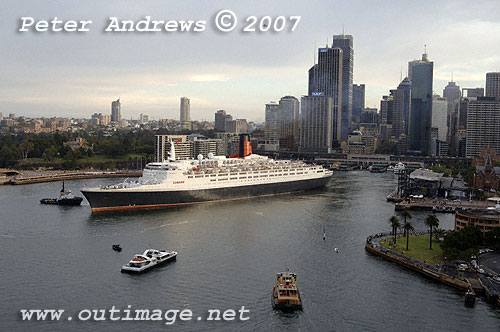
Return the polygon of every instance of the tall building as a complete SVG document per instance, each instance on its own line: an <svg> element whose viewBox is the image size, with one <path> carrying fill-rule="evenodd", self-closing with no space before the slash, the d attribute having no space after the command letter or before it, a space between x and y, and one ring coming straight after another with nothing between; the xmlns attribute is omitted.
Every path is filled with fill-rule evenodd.
<svg viewBox="0 0 500 332"><path fill-rule="evenodd" d="M322 96L331 97L333 102L332 125L332 142L331 146L338 146L341 139L341 115L342 103L343 51L339 48L327 48L318 49L318 63L309 69L309 73L308 96Z"/></svg>
<svg viewBox="0 0 500 332"><path fill-rule="evenodd" d="M393 98L392 113L392 136L397 140L400 138L401 134L405 134L404 112L406 104L405 103L405 97L406 90L402 87L403 88L398 87L398 89L390 90L390 93Z"/></svg>
<svg viewBox="0 0 500 332"><path fill-rule="evenodd" d="M300 113L299 106L300 108L298 99L292 96L286 96L281 98L279 102L280 114L280 121L279 139L280 149L287 150L296 151L297 147L299 143L299 126L300 120L299 115Z"/></svg>
<svg viewBox="0 0 500 332"><path fill-rule="evenodd" d="M500 100L500 72L491 72L486 74L486 97L493 97L499 100Z"/></svg>
<svg viewBox="0 0 500 332"><path fill-rule="evenodd" d="M279 149L279 141L280 119L280 105L274 102L269 102L271 103L266 104L265 115L265 130L264 128L265 136L265 150L275 151Z"/></svg>
<svg viewBox="0 0 500 332"><path fill-rule="evenodd" d="M409 62L409 77L411 84L411 104L409 130L410 128L410 150L417 151L424 155L428 155L430 144L430 134L432 111L433 72L433 62L429 61L427 54L424 53L421 60L418 60Z"/></svg>
<svg viewBox="0 0 500 332"><path fill-rule="evenodd" d="M226 111L222 110L218 110L215 114L215 131L222 132L226 131L225 127L226 115Z"/></svg>
<svg viewBox="0 0 500 332"><path fill-rule="evenodd" d="M190 130L191 129L190 106L190 99L186 97L181 97L180 102L180 120L182 128Z"/></svg>
<svg viewBox="0 0 500 332"><path fill-rule="evenodd" d="M327 153L331 152L332 144L332 135L333 131L332 124L333 124L332 117L334 105L333 98L325 96L303 96L301 99L301 122L300 139L299 152L318 152Z"/></svg>
<svg viewBox="0 0 500 332"><path fill-rule="evenodd" d="M377 126L380 122L380 114L379 114L377 109L375 108L365 108L361 114L361 124L368 124L366 123L373 124L377 124Z"/></svg>
<svg viewBox="0 0 500 332"><path fill-rule="evenodd" d="M438 132L438 139L442 141L447 141L447 112L448 106L447 99L438 95L434 95L432 101L432 111L431 128L437 128Z"/></svg>
<svg viewBox="0 0 500 332"><path fill-rule="evenodd" d="M478 97L477 100L469 100L467 112L466 146L466 157L470 158L479 156L484 148L494 149L497 155L500 154L500 102L493 97Z"/></svg>
<svg viewBox="0 0 500 332"><path fill-rule="evenodd" d="M353 39L353 35L342 35L333 35L332 47L342 49L343 53L342 87L342 97L341 120L341 139L346 139L352 130L351 126L352 118L353 96L353 66L354 60Z"/></svg>
<svg viewBox="0 0 500 332"><path fill-rule="evenodd" d="M111 122L117 123L120 122L121 118L121 106L120 99L117 100L112 102L111 109Z"/></svg>
<svg viewBox="0 0 500 332"><path fill-rule="evenodd" d="M141 113L140 115L140 119L139 120L140 124L145 124L149 122L149 116L145 114Z"/></svg>
<svg viewBox="0 0 500 332"><path fill-rule="evenodd" d="M365 107L365 85L363 84L358 85L354 83L352 90L352 129L355 129L359 127L360 120L361 114Z"/></svg>
<svg viewBox="0 0 500 332"><path fill-rule="evenodd" d="M411 108L411 83L408 77L405 77L398 86L397 90L402 90L403 92L403 112L404 132L407 137L409 134L409 123Z"/></svg>
<svg viewBox="0 0 500 332"><path fill-rule="evenodd" d="M248 133L248 127L247 120L245 119L238 119L234 120L229 120L225 121L225 131L229 133L237 134Z"/></svg>
<svg viewBox="0 0 500 332"><path fill-rule="evenodd" d="M393 96L383 96L380 105L380 137L383 142L390 139L392 135L393 108Z"/></svg>
<svg viewBox="0 0 500 332"><path fill-rule="evenodd" d="M461 96L461 92L460 87L456 85L456 82L450 81L447 86L443 89L443 97L446 98L448 104L447 113L449 115L453 113L454 113L456 104L459 102Z"/></svg>

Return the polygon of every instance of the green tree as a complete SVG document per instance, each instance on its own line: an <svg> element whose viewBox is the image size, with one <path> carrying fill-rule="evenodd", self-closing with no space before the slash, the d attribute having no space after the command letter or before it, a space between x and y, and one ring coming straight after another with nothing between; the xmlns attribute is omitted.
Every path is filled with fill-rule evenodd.
<svg viewBox="0 0 500 332"><path fill-rule="evenodd" d="M34 145L32 142L25 140L18 145L18 148L21 153L23 159L26 160L28 156L29 152L33 151L34 147Z"/></svg>
<svg viewBox="0 0 500 332"><path fill-rule="evenodd" d="M447 231L441 228L438 228L434 230L434 235L436 240L438 240L440 238L445 236L446 232Z"/></svg>
<svg viewBox="0 0 500 332"><path fill-rule="evenodd" d="M490 246L494 246L496 247L500 246L500 228L498 227L497 227L485 233L485 235L484 239L486 244Z"/></svg>
<svg viewBox="0 0 500 332"><path fill-rule="evenodd" d="M405 221L403 227L406 233L406 237L407 241L406 246L406 250L408 250L409 246L409 235L410 231L414 231L414 228L410 221Z"/></svg>
<svg viewBox="0 0 500 332"><path fill-rule="evenodd" d="M439 220L436 216L435 214L430 214L426 217L425 222L425 224L429 227L430 231L430 249L432 249L432 234L433 228L437 228L439 225Z"/></svg>
<svg viewBox="0 0 500 332"><path fill-rule="evenodd" d="M406 224L407 220L407 219L411 219L412 217L412 216L408 209L406 208L405 208L401 211L401 215L404 219L404 224ZM404 230L404 232L403 236L407 235L406 234L406 230Z"/></svg>
<svg viewBox="0 0 500 332"><path fill-rule="evenodd" d="M397 233L397 229L401 227L400 221L399 220L396 216L392 216L389 220L389 222L391 226L393 234L394 240L394 244L396 244L397 239L396 237Z"/></svg>

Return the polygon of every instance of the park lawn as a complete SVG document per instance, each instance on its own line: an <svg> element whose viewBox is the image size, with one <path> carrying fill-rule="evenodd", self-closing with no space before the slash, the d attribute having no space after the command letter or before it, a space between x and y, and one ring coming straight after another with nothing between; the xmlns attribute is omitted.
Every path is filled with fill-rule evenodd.
<svg viewBox="0 0 500 332"><path fill-rule="evenodd" d="M410 257L423 262L425 260L427 264L435 265L441 262L443 257L443 253L439 241L433 239L432 246L432 250L429 249L429 235L415 236L409 236L409 250L406 250L406 237L399 237L397 240L397 245L395 249L393 246L393 238L386 238L380 241L381 246L403 254Z"/></svg>

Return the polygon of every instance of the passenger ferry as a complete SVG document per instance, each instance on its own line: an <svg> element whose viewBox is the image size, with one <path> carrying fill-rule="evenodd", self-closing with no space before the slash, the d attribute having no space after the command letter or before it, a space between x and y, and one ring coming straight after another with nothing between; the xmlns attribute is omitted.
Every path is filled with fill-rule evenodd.
<svg viewBox="0 0 500 332"><path fill-rule="evenodd" d="M332 171L326 169L319 165L307 164L301 161L276 160L263 156L253 154L248 134L241 134L240 139L239 153L229 158L222 156L215 156L209 152L207 158L200 154L197 159L183 160L176 159L175 152L175 144L171 143L168 160L159 162L148 163L143 171L143 176L136 181L126 181L119 184L93 188L85 188L81 190L89 202L93 212L117 210L158 208L224 200L231 200L301 191L325 186L332 176Z"/></svg>
<svg viewBox="0 0 500 332"><path fill-rule="evenodd" d="M148 249L141 255L135 255L133 259L129 261L129 263L121 267L121 272L132 273L140 273L152 268L158 265L175 260L176 260L177 252L173 251L160 250L152 249Z"/></svg>
<svg viewBox="0 0 500 332"><path fill-rule="evenodd" d="M273 288L272 303L274 309L278 310L289 311L298 310L302 310L302 303L299 290L296 284L297 279L297 275L295 273L291 273L287 268L286 272L277 273L277 279L276 283Z"/></svg>

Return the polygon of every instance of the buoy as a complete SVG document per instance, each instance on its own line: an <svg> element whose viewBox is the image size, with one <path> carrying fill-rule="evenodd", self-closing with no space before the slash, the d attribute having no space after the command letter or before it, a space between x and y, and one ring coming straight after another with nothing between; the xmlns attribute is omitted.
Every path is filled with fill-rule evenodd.
<svg viewBox="0 0 500 332"><path fill-rule="evenodd" d="M338 248L334 248L334 250L337 254L338 253L340 252Z"/></svg>

